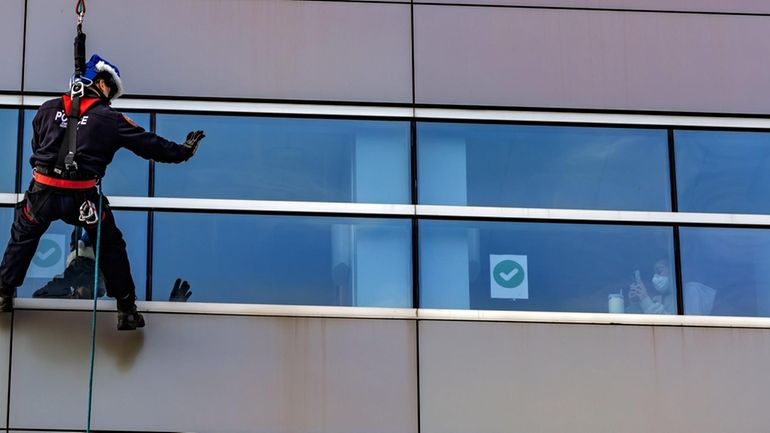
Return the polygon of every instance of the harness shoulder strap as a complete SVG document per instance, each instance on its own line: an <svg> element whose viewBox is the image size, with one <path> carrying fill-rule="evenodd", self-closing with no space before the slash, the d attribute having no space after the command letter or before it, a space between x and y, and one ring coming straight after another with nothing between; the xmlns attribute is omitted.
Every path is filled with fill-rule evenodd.
<svg viewBox="0 0 770 433"><path fill-rule="evenodd" d="M78 169L75 159L77 140L77 126L82 115L86 113L89 109L99 102L99 98L87 97L81 98L76 92L74 96L66 95L62 96L67 120L67 128L65 134L65 139L60 147L57 160L54 171L58 175L64 177L72 177Z"/></svg>

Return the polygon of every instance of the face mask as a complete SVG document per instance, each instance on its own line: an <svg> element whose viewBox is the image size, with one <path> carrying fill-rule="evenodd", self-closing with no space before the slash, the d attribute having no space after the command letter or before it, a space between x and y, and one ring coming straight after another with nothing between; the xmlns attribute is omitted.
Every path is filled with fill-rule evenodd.
<svg viewBox="0 0 770 433"><path fill-rule="evenodd" d="M652 278L652 283L656 289L660 293L664 293L668 291L669 281L669 277L663 276L656 273Z"/></svg>

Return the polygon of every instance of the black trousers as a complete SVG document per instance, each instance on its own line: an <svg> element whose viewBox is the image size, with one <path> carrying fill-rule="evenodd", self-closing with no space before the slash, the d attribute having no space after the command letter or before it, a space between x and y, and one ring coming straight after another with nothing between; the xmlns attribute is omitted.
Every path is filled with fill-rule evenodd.
<svg viewBox="0 0 770 433"><path fill-rule="evenodd" d="M33 181L25 195L25 199L16 206L11 233L11 237L0 265L0 293L7 296L12 295L16 288L22 284L38 246L40 239L52 222L60 219L68 224L83 227L95 246L97 238L97 224L87 225L79 220L79 208L86 199L98 206L99 196L97 189L81 190L67 190L42 186ZM117 299L135 299L135 286L132 278L124 239L115 222L114 216L105 197L102 204L101 226L100 267L105 279L107 294Z"/></svg>

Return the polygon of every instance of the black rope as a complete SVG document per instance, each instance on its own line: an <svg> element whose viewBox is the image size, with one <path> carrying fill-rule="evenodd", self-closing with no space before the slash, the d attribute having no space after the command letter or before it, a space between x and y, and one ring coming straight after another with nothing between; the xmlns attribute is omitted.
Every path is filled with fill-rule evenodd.
<svg viewBox="0 0 770 433"><path fill-rule="evenodd" d="M85 16L86 9L85 0L77 0L75 7L75 11L77 16L77 32L74 43L74 52L75 74L76 79L83 75L85 71L85 53L86 35L82 31L82 23Z"/></svg>

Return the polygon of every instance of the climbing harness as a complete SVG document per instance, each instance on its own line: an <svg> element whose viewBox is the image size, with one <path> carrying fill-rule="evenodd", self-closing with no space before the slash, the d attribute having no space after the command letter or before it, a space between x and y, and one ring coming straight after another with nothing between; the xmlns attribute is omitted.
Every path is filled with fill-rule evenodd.
<svg viewBox="0 0 770 433"><path fill-rule="evenodd" d="M33 179L38 183L42 185L63 189L84 190L96 187L98 182L97 179L75 180L62 179L54 177L48 176L42 173L42 167L36 167L33 171Z"/></svg>

